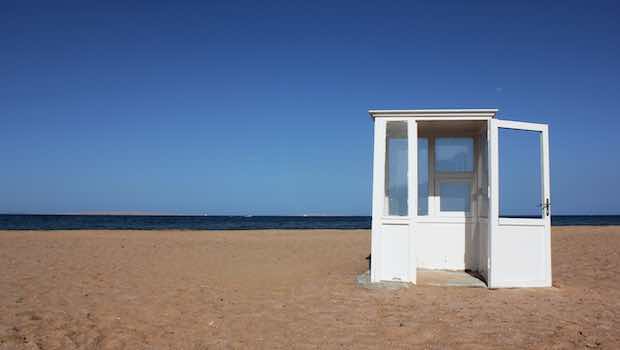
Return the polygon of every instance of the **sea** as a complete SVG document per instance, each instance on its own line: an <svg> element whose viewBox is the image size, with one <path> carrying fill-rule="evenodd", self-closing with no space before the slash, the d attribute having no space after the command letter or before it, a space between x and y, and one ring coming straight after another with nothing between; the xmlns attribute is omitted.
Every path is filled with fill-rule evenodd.
<svg viewBox="0 0 620 350"><path fill-rule="evenodd" d="M274 229L371 229L371 216L217 216L143 215L28 215L0 214L0 230L63 230L96 229L119 230L123 229L140 230L159 230L164 229L187 230L251 230ZM601 226L620 225L620 215L557 215L552 217L552 226L590 225Z"/></svg>

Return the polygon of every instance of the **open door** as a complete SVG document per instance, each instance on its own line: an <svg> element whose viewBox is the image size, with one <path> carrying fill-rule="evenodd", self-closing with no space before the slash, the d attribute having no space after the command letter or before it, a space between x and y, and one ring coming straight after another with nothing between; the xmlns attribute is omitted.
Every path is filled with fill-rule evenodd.
<svg viewBox="0 0 620 350"><path fill-rule="evenodd" d="M548 125L492 119L489 138L490 158L490 192L489 251L490 251L488 284L491 288L514 287L551 287L550 206L551 202L550 195L548 133Z"/></svg>

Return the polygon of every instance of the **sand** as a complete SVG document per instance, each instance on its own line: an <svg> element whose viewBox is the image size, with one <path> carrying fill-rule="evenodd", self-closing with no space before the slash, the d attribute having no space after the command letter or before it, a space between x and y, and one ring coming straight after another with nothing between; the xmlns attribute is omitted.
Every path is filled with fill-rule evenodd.
<svg viewBox="0 0 620 350"><path fill-rule="evenodd" d="M295 348L299 349L346 348L531 348L535 349L562 348L620 349L620 227L568 227L552 229L554 288L494 290L474 288L415 287L396 290L368 290L356 286L356 276L366 270L371 238L367 230L347 231L330 230L286 231L104 231L0 232L0 349L148 349Z"/></svg>

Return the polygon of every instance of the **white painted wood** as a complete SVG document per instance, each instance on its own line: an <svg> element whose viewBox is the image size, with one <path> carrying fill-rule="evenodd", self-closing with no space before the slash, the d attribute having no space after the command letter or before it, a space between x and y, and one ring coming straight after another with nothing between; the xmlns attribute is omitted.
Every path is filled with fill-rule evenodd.
<svg viewBox="0 0 620 350"><path fill-rule="evenodd" d="M541 166L543 182L543 200L548 200L550 204L549 208L543 213L543 217L545 226L545 245L546 263L545 286L551 287L552 283L552 267L551 244L551 212L552 210L551 205L550 180L550 173L549 136L548 125L543 125L543 129L541 131L541 150L542 154L541 161L542 162Z"/></svg>
<svg viewBox="0 0 620 350"><path fill-rule="evenodd" d="M491 259L489 279L489 286L493 288L514 287L550 287L552 282L551 277L550 218L542 207L542 218L499 218L499 160L499 129L504 128L538 132L540 136L541 170L542 202L549 198L549 185L548 126L541 124L500 120L491 120L492 141L491 166L491 231L490 237Z"/></svg>
<svg viewBox="0 0 620 350"><path fill-rule="evenodd" d="M382 253L381 242L382 238L381 229L381 220L384 211L385 161L386 129L386 121L382 119L376 119L374 122L374 136L373 159L373 190L372 211L371 254L371 281L376 282L380 281L382 268Z"/></svg>
<svg viewBox="0 0 620 350"><path fill-rule="evenodd" d="M491 273L490 263L491 249L491 231L493 222L492 219L492 184L491 180L492 172L492 131L493 129L492 120L488 120L486 127L486 174L487 178L486 203L486 218L478 217L480 223L478 232L480 235L481 242L480 247L480 271L487 281L487 285L490 285Z"/></svg>
<svg viewBox="0 0 620 350"><path fill-rule="evenodd" d="M382 109L376 110L369 110L368 112L371 114L381 113L402 114L416 114L420 115L437 114L443 114L466 113L497 113L498 109L390 109L386 110Z"/></svg>
<svg viewBox="0 0 620 350"><path fill-rule="evenodd" d="M415 250L413 244L411 226L411 206L417 207L417 188L411 188L411 174L416 172L417 150L416 126L415 122L408 123L406 119L398 120L407 122L408 164L408 216L391 216L385 215L387 207L386 190L387 126L388 119L375 119L374 153L373 160L373 207L372 230L371 265L371 281L375 282L384 281L404 281L415 282L416 273L415 262ZM416 142L412 143L412 134ZM412 203L411 196L415 196Z"/></svg>
<svg viewBox="0 0 620 350"><path fill-rule="evenodd" d="M415 220L416 223L458 223L462 224L469 223L475 223L477 219L473 217L459 216L418 216Z"/></svg>
<svg viewBox="0 0 620 350"><path fill-rule="evenodd" d="M547 130L547 125L543 124L526 122L517 121L503 120L498 119L497 126L501 128L510 129L542 132Z"/></svg>
<svg viewBox="0 0 620 350"><path fill-rule="evenodd" d="M408 168L409 172L408 181L408 211L410 222L409 221L408 264L408 276L407 280L415 284L417 275L416 234L416 227L415 223L418 212L418 162L417 158L418 154L418 141L417 122L413 120L407 121L408 135Z"/></svg>
<svg viewBox="0 0 620 350"><path fill-rule="evenodd" d="M405 225L409 224L410 220L409 216L384 216L382 217L381 218L381 222L384 224L398 224Z"/></svg>
<svg viewBox="0 0 620 350"><path fill-rule="evenodd" d="M488 160L489 164L489 208L488 245L488 259L487 266L488 274L487 283L489 287L493 287L497 285L496 270L492 262L496 261L497 251L495 244L496 229L498 225L499 211L499 185L498 142L498 136L497 119L492 119L489 123L490 127L488 131L488 138L489 146L488 150L489 154Z"/></svg>
<svg viewBox="0 0 620 350"><path fill-rule="evenodd" d="M432 269L455 270L462 270L470 268L468 264L470 256L473 252L469 250L466 243L471 237L476 226L474 222L450 222L446 220L438 220L434 222L422 221L417 222L415 227L416 231L416 242L417 262L418 268Z"/></svg>
<svg viewBox="0 0 620 350"><path fill-rule="evenodd" d="M382 267L379 281L409 281L410 277L409 266L409 239L410 234L409 225L394 225L388 224L381 227L382 243L382 261L381 263Z"/></svg>
<svg viewBox="0 0 620 350"><path fill-rule="evenodd" d="M529 218L502 218L500 217L498 221L498 225L503 226L544 226L545 224L543 219Z"/></svg>
<svg viewBox="0 0 620 350"><path fill-rule="evenodd" d="M399 115L398 117L394 117L391 115L383 115L379 114L374 116L374 118L384 118L388 120L396 120L401 119L404 117L409 118L413 118L418 121L480 121L487 120L493 117L484 115L457 114L433 115L429 116L407 115Z"/></svg>
<svg viewBox="0 0 620 350"><path fill-rule="evenodd" d="M544 226L511 226L497 226L496 231L495 258L492 262L495 273L495 279L490 287L494 288L505 287L537 287L544 286L549 287L552 285L546 281L546 272L547 258L545 241L546 237Z"/></svg>
<svg viewBox="0 0 620 350"><path fill-rule="evenodd" d="M369 110L368 112L371 118L398 117L430 118L428 120L432 120L435 118L439 118L436 120L457 119L468 119L475 120L489 118L494 118L497 112L497 109L419 109L415 110Z"/></svg>

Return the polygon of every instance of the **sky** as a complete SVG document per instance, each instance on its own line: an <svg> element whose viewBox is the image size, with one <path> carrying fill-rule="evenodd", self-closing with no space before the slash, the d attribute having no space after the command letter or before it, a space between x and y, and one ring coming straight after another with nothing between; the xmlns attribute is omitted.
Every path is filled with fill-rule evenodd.
<svg viewBox="0 0 620 350"><path fill-rule="evenodd" d="M552 202L554 214L620 214L620 136L620 20L620 6L617 1L541 2L287 1L107 2L2 2L0 18L0 213L65 213L123 211L148 211L168 213L370 215L372 162L372 125L367 109L464 108L499 108L498 118L548 123L550 128Z"/></svg>

